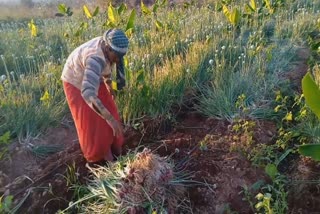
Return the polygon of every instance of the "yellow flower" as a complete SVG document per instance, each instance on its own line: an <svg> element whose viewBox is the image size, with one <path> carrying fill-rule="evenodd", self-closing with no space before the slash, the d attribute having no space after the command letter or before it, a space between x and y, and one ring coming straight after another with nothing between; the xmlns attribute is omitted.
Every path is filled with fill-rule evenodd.
<svg viewBox="0 0 320 214"><path fill-rule="evenodd" d="M293 116L291 111L289 112L288 112L284 119L287 121L292 121L293 120Z"/></svg>
<svg viewBox="0 0 320 214"><path fill-rule="evenodd" d="M38 29L33 20L33 18L30 23L28 23L29 28L31 31L31 36L33 37L37 37L38 35Z"/></svg>
<svg viewBox="0 0 320 214"><path fill-rule="evenodd" d="M49 105L50 99L51 101L51 96L47 90L46 90L42 97L40 98L40 102L41 100L44 104Z"/></svg>
<svg viewBox="0 0 320 214"><path fill-rule="evenodd" d="M117 87L117 82L116 81L112 81L112 82L111 86L113 90L117 91L118 90Z"/></svg>

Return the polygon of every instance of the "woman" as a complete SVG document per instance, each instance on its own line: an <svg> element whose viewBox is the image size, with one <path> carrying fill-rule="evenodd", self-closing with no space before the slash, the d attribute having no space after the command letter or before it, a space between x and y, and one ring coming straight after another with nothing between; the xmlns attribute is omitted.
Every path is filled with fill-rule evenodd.
<svg viewBox="0 0 320 214"><path fill-rule="evenodd" d="M86 159L89 163L94 163L104 161L112 161L115 155L120 155L123 143L123 133L118 112L114 99L111 86L111 78L112 66L115 62L117 69L117 85L119 90L125 86L125 82L123 56L127 53L129 41L125 34L120 29L112 29L105 32L103 36L95 38L83 44L74 50L67 59L62 75L63 85L68 104L74 120L78 135L81 149Z"/></svg>

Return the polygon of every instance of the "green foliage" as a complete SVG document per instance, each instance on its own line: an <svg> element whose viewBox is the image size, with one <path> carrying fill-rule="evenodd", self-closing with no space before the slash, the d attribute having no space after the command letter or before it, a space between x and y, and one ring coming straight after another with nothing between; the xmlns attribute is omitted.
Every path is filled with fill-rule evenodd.
<svg viewBox="0 0 320 214"><path fill-rule="evenodd" d="M11 141L10 140L11 136L10 131L8 131L1 136L0 137L0 161L4 159L8 156L8 146ZM1 211L1 207L0 209Z"/></svg>
<svg viewBox="0 0 320 214"><path fill-rule="evenodd" d="M265 167L265 171L272 179L273 181L278 173L277 166L274 164L269 164Z"/></svg>
<svg viewBox="0 0 320 214"><path fill-rule="evenodd" d="M92 14L89 9L85 4L83 7L83 9L84 13L87 19L92 19L98 15L99 13L99 7L96 7L96 8Z"/></svg>
<svg viewBox="0 0 320 214"><path fill-rule="evenodd" d="M0 199L0 213L10 213L12 208L13 202L13 196L9 195L11 196L5 196L7 197L1 196Z"/></svg>
<svg viewBox="0 0 320 214"><path fill-rule="evenodd" d="M320 144L305 144L307 145L303 145L299 146L299 151L302 155L311 157L313 159L317 161L320 161Z"/></svg>
<svg viewBox="0 0 320 214"><path fill-rule="evenodd" d="M11 137L10 131L8 131L1 136L0 137L0 146L3 145L8 145L10 142L10 135Z"/></svg>
<svg viewBox="0 0 320 214"><path fill-rule="evenodd" d="M222 6L224 15L225 15L230 23L235 26L239 25L241 16L240 13L240 11L236 8L231 11L230 11L226 5L224 5Z"/></svg>
<svg viewBox="0 0 320 214"><path fill-rule="evenodd" d="M68 7L64 4L59 4L58 7L58 11L60 12L55 14L55 15L60 17L63 16L67 16L69 17L73 15L73 12L72 12L70 7Z"/></svg>
<svg viewBox="0 0 320 214"><path fill-rule="evenodd" d="M152 12L151 11L144 3L142 0L141 1L141 5L140 3L142 13L145 15L151 15Z"/></svg>
<svg viewBox="0 0 320 214"><path fill-rule="evenodd" d="M273 214L273 212L270 204L271 204L272 195L269 193L264 193L266 194L259 193L256 197L259 201L255 206L255 207L258 211L262 210L266 211L264 212L268 214Z"/></svg>
<svg viewBox="0 0 320 214"><path fill-rule="evenodd" d="M320 91L319 87L315 82L312 77L310 73L307 73L302 80L302 88L305 99L307 104L311 109L318 117L320 120L320 101L319 103L320 95Z"/></svg>

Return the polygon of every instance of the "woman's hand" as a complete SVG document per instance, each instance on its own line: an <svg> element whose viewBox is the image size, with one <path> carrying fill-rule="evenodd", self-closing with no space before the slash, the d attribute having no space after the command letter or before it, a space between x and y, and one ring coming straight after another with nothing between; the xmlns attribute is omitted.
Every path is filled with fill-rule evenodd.
<svg viewBox="0 0 320 214"><path fill-rule="evenodd" d="M107 120L107 121L111 128L112 128L113 132L113 136L121 136L123 134L123 130L120 122L119 122L113 118L109 120Z"/></svg>

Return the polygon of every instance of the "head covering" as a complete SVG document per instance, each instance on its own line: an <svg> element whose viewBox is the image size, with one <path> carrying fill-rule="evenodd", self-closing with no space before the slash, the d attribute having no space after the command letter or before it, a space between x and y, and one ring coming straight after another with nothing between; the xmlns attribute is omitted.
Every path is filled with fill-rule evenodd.
<svg viewBox="0 0 320 214"><path fill-rule="evenodd" d="M129 41L128 39L122 30L118 29L111 29L107 31L103 34L103 39L107 45L109 45L114 52L118 55L119 59L119 64L118 62L116 66L117 72L117 87L120 91L125 85L125 80L124 63L123 56L127 53Z"/></svg>

